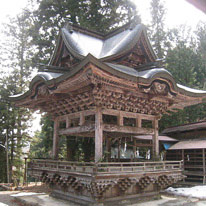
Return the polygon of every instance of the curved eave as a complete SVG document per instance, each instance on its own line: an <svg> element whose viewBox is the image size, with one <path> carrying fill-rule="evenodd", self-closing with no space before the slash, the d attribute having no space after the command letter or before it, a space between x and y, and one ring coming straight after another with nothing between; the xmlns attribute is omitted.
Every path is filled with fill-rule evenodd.
<svg viewBox="0 0 206 206"><path fill-rule="evenodd" d="M190 88L179 84L177 84L178 92L181 94L192 97L198 97L196 98L201 97L206 97L206 91L195 89Z"/></svg>
<svg viewBox="0 0 206 206"><path fill-rule="evenodd" d="M67 38L64 32L63 31L64 28L63 28L60 33L62 37L63 41L66 46L68 50L72 55L80 60L84 59L86 57L82 55L75 51L70 45L67 40Z"/></svg>
<svg viewBox="0 0 206 206"><path fill-rule="evenodd" d="M38 85L42 83L42 84L46 84L49 87L56 85L56 81L55 80L63 74L50 73L49 76L47 72L42 72L40 73L39 73L34 77L30 83L29 88L29 90L28 91L24 93L19 95L15 95L11 96L8 98L9 100L14 102L17 101L24 99L30 96L31 94L32 96L32 92L35 85ZM54 74L53 77L50 75ZM55 77L56 75L56 79Z"/></svg>
<svg viewBox="0 0 206 206"><path fill-rule="evenodd" d="M57 55L59 48L60 50L60 46L62 41L61 35L62 36L60 32L57 38L57 42L53 53L49 61L49 65L54 65L55 59L59 58L58 57Z"/></svg>
<svg viewBox="0 0 206 206"><path fill-rule="evenodd" d="M171 82L173 87L172 89L177 93L187 96L197 98L202 98L206 97L206 91L196 90L176 84L174 79L170 73L162 68L148 70L149 72L153 70L150 74L149 73L145 79L144 74L145 73L137 72L140 74L134 75L130 74L123 71L121 71L112 67L107 64L100 61L90 54L81 62L81 63L68 72L63 74L59 74L59 76L54 78L50 78L50 79L43 74L39 74L34 78L30 84L29 91L28 91L22 95L18 96L10 97L11 102L12 101L18 101L23 99L31 95L33 87L38 84L45 83L48 87L55 86L63 81L67 80L68 79L76 74L88 64L90 63L97 66L99 68L113 75L117 76L121 78L126 79L142 84L146 85L150 85L154 80L161 79Z"/></svg>

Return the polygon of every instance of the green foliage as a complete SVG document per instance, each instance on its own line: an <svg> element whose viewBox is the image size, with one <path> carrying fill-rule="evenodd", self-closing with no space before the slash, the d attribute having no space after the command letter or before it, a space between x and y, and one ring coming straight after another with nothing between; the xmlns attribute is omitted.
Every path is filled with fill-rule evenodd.
<svg viewBox="0 0 206 206"><path fill-rule="evenodd" d="M1 167L0 168L0 183L5 182L7 182L7 178L5 177L7 177L6 172L6 152L4 148L0 146L0 156L1 154L0 163Z"/></svg>
<svg viewBox="0 0 206 206"><path fill-rule="evenodd" d="M151 9L150 7L151 12L151 16L152 18L150 28L150 36L153 48L159 58L163 58L165 55L165 49L166 39L166 34L164 26L165 14L166 12L164 6L164 2L161 1L163 0L151 0Z"/></svg>
<svg viewBox="0 0 206 206"><path fill-rule="evenodd" d="M206 22L200 22L198 26L196 31L197 39L197 54L199 58L199 66L196 71L197 73L197 80L199 83L201 88L206 89Z"/></svg>
<svg viewBox="0 0 206 206"><path fill-rule="evenodd" d="M1 49L0 57L5 61L0 62L1 69L5 74L0 81L0 100L1 98L0 107L0 141L5 146L6 136L7 134L8 138L9 162L10 170L10 174L11 180L15 179L20 179L23 174L23 164L24 148L28 146L30 138L28 131L30 124L31 117L31 113L28 109L15 107L12 103L8 101L8 96L15 95L21 93L25 91L28 85L27 81L31 72L31 58L32 53L30 49L29 39L27 31L28 31L29 23L27 20L28 16L27 13L24 13L11 20L9 24L5 25L4 34L5 36L4 41L1 45ZM5 163L2 167L6 167ZM11 168L16 168L15 171ZM1 177L0 177L0 179L6 179ZM1 172L0 176L3 174Z"/></svg>
<svg viewBox="0 0 206 206"><path fill-rule="evenodd" d="M36 132L34 137L32 139L30 147L30 158L51 158L52 147L53 139L53 121L52 121L50 116L43 116L40 123L42 127L41 130Z"/></svg>
<svg viewBox="0 0 206 206"><path fill-rule="evenodd" d="M140 22L140 18L136 14L136 9L134 4L128 0L63 0L59 1L51 0L30 0L38 5L36 10L32 12L32 18L33 25L30 31L30 35L33 39L33 43L36 47L37 51L34 61L37 63L47 63L53 51L54 51L55 41L61 28L64 26L65 22L68 22L79 25L86 28L103 33L107 32L117 27L134 19Z"/></svg>
<svg viewBox="0 0 206 206"><path fill-rule="evenodd" d="M180 42L174 49L170 49L167 54L166 61L166 66L167 70L171 72L177 83L191 87L193 87L197 86L196 74L196 70L198 66L198 57L193 48L185 45L184 42Z"/></svg>
<svg viewBox="0 0 206 206"><path fill-rule="evenodd" d="M190 29L183 26L180 28L175 28L168 32L170 36L171 46L167 53L166 60L165 58L166 65L166 69L171 72L173 76L177 83L193 88L202 89L205 85L206 70L205 63L204 54L206 54L206 47L204 47L205 43L206 32L204 30L204 23L203 25L199 25L197 35L198 43L194 42L194 38L191 34ZM160 131L168 127L204 120L206 116L206 104L201 104L197 105L191 106L178 111L177 113L173 113L169 116L164 114L160 122Z"/></svg>

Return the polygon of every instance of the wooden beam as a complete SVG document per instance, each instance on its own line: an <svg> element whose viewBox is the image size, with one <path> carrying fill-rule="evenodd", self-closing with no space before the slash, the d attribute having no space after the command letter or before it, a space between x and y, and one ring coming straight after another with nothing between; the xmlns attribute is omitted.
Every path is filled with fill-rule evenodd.
<svg viewBox="0 0 206 206"><path fill-rule="evenodd" d="M60 120L66 120L67 118L71 119L80 118L80 116L82 112L82 111L78 112L72 113L64 115L63 114L60 118L59 116ZM95 114L95 110L91 109L93 110L85 110L84 112L84 116L94 115Z"/></svg>
<svg viewBox="0 0 206 206"><path fill-rule="evenodd" d="M153 122L154 133L152 141L153 143L153 158L155 159L159 157L159 146L158 131L158 119L156 118Z"/></svg>
<svg viewBox="0 0 206 206"><path fill-rule="evenodd" d="M58 132L59 128L59 120L57 117L54 121L54 125L53 140L53 150L52 155L54 159L58 159L59 142L59 136Z"/></svg>
<svg viewBox="0 0 206 206"><path fill-rule="evenodd" d="M62 135L70 135L82 133L88 132L92 132L95 131L95 125L93 124L89 124L87 125L80 126L74 127L72 127L64 129L59 130L59 134Z"/></svg>
<svg viewBox="0 0 206 206"><path fill-rule="evenodd" d="M154 129L150 128L140 128L129 126L121 126L110 124L103 124L103 131L110 132L116 132L120 133L133 134L137 135L140 134L154 134Z"/></svg>
<svg viewBox="0 0 206 206"><path fill-rule="evenodd" d="M103 126L102 113L101 108L97 108L96 110L95 117L95 162L97 162L102 159L103 153L103 129L102 124Z"/></svg>
<svg viewBox="0 0 206 206"><path fill-rule="evenodd" d="M152 147L153 145L154 144L150 144L148 143L149 144L143 143L136 143L135 146L138 147Z"/></svg>
<svg viewBox="0 0 206 206"><path fill-rule="evenodd" d="M121 111L121 113L122 116L128 118L139 118L147 120L151 120L151 121L155 119L155 116L151 115L137 113L129 112ZM102 113L108 115L119 116L119 113L120 111L111 109L104 109L103 108Z"/></svg>

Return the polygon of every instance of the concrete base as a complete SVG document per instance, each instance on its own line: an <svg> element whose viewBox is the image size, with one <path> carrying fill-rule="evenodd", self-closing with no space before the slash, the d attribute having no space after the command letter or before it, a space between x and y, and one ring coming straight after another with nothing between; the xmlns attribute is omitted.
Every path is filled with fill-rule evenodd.
<svg viewBox="0 0 206 206"><path fill-rule="evenodd" d="M113 198L109 198L103 201L104 202L99 201L99 202L92 200L83 196L78 196L67 193L64 193L60 191L53 191L51 194L51 196L61 200L64 199L79 205L88 206L123 206L132 205L138 202L147 201L148 201L152 199L160 199L160 195L159 192L148 192L144 194L140 194L123 196Z"/></svg>

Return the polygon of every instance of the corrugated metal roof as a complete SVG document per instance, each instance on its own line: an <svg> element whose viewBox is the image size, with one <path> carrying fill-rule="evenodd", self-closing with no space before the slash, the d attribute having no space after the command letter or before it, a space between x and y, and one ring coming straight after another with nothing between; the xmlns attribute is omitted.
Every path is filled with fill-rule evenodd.
<svg viewBox="0 0 206 206"><path fill-rule="evenodd" d="M205 128L206 130L206 121L201 121L203 122L198 122L182 125L168 128L162 131L164 132L161 133L166 134L173 133L184 132L194 130L203 129Z"/></svg>
<svg viewBox="0 0 206 206"><path fill-rule="evenodd" d="M160 142L161 141L170 141L172 142L179 141L175 139L167 136L158 136ZM135 136L136 139L145 140L152 140L152 135L142 135L138 136Z"/></svg>
<svg viewBox="0 0 206 206"><path fill-rule="evenodd" d="M206 140L189 140L185 141L181 141L175 144L169 148L169 150L173 150L188 149L201 149L206 148Z"/></svg>

